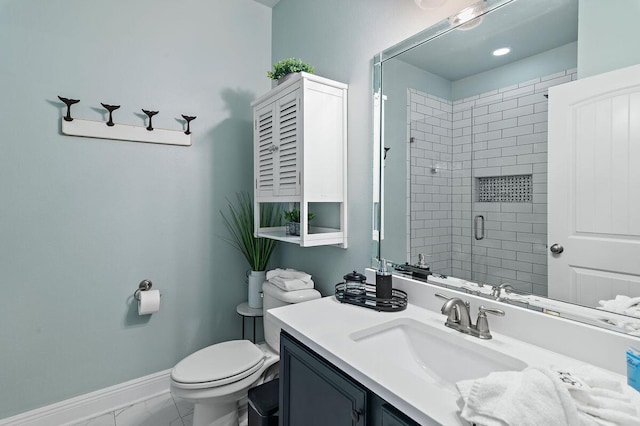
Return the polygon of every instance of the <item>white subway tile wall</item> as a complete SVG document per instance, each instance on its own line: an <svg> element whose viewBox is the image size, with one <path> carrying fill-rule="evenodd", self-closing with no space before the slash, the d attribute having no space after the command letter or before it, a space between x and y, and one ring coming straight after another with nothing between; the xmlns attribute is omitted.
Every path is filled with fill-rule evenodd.
<svg viewBox="0 0 640 426"><path fill-rule="evenodd" d="M452 190L451 175L453 121L452 102L435 96L409 89L408 98L408 107L410 120L408 124L410 137L407 154L409 159L408 176L411 190L407 197L409 217L407 257L416 264L419 252L426 255L432 270L451 275Z"/></svg>
<svg viewBox="0 0 640 426"><path fill-rule="evenodd" d="M549 87L577 79L575 68L453 102L411 89L408 90L408 132L412 141L408 145L408 188L407 199L409 216L407 257L414 264L419 253L428 254L433 271L494 285L508 282L518 290L547 295L546 256L547 188L547 92ZM524 202L480 202L479 179L512 175L531 175L531 200ZM485 220L485 238L477 241L473 236L473 217L481 214Z"/></svg>

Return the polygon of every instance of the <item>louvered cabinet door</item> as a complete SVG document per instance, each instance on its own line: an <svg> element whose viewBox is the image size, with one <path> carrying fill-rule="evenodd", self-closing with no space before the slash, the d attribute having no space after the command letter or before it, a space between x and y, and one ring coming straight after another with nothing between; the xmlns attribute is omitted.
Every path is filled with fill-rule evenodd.
<svg viewBox="0 0 640 426"><path fill-rule="evenodd" d="M301 132L300 91L296 90L283 97L276 103L277 123L278 130L275 144L277 148L275 160L277 173L276 182L276 196L294 196L300 194L300 156Z"/></svg>
<svg viewBox="0 0 640 426"><path fill-rule="evenodd" d="M276 164L275 159L276 150L275 139L276 138L275 119L276 104L272 103L255 111L255 115L254 144L256 191L257 196L271 196L275 195Z"/></svg>

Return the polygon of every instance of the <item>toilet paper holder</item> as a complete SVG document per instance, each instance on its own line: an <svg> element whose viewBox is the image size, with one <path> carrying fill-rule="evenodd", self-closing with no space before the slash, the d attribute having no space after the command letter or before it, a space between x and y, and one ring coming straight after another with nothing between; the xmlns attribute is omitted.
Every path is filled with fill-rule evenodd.
<svg viewBox="0 0 640 426"><path fill-rule="evenodd" d="M147 291L151 289L152 287L152 282L149 280L144 280L140 282L140 283L137 290L133 293L134 298L138 301L140 301L140 297L139 293L142 291Z"/></svg>

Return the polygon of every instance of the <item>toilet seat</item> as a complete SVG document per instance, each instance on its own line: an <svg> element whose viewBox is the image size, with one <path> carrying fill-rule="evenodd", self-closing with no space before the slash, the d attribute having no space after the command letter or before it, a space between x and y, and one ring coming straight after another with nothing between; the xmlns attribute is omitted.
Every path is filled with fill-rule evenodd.
<svg viewBox="0 0 640 426"><path fill-rule="evenodd" d="M236 340L219 343L200 350L185 358L174 367L171 374L172 384L177 387L185 389L201 389L221 386L239 381L260 370L265 362L265 353L248 340Z"/></svg>

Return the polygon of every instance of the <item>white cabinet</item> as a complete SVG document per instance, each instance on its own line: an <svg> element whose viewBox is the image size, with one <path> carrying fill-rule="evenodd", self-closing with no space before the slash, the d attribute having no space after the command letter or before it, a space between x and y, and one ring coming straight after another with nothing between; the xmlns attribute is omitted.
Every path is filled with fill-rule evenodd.
<svg viewBox="0 0 640 426"><path fill-rule="evenodd" d="M295 243L302 246L337 245L347 247L347 85L307 73L298 73L251 104L254 111L254 165L255 235ZM298 207L301 213L300 236L286 235L285 227L267 228L260 227L258 220L260 210L267 203L283 203ZM307 215L311 209L316 216L312 223L327 224L331 226L308 226Z"/></svg>

